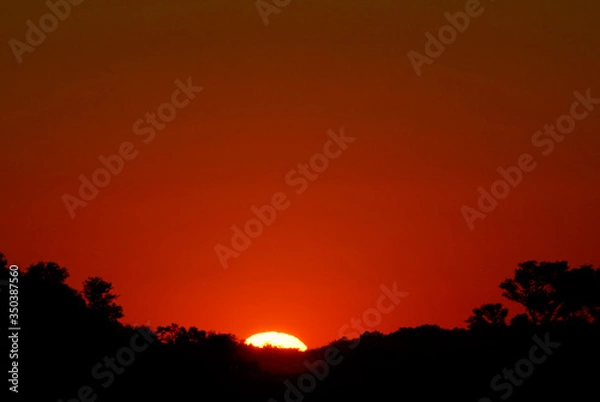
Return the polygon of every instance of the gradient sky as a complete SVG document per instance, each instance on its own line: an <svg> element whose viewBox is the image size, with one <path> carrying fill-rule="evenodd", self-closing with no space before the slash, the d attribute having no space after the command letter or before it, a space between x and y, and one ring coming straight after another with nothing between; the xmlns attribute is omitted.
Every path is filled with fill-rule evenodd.
<svg viewBox="0 0 600 402"><path fill-rule="evenodd" d="M475 306L502 300L498 283L511 275L519 262L529 260L567 260L574 266L600 263L599 233L600 105L546 157L530 143L533 134L569 111L576 90L600 97L599 3L590 1L481 1L484 10L418 78L406 54L411 50L424 53L426 31L434 33L446 23L444 13L464 10L465 1L294 0L265 26L253 1L151 1L89 0L71 10L71 15L19 64L7 43L13 38L24 42L27 19L37 20L49 10L44 1L3 0L0 10L2 92L0 182L2 189L0 251L23 268L36 261L55 261L70 270L69 284L79 289L86 276L100 276L114 285L128 323L163 325L171 323L245 336L269 330L291 332L312 348L336 339L340 327L375 305L381 284L396 286L410 295L374 329L385 333L421 323L460 328ZM251 205L264 205L279 191L288 194L291 205L224 271L214 251L215 244L229 245L232 225L242 226L252 216ZM538 166L483 220L477 220L471 232L460 211L464 204L476 207L478 185L488 188L499 178L496 168L512 166L523 152L533 155ZM139 154L72 220L61 198L66 193L77 195L80 174L89 177L101 165L98 156L112 154L126 141L132 142ZM189 78L204 90L146 145L132 130L133 123L169 100L176 81ZM340 131L356 139L300 196L284 181L287 173L322 150L329 130Z"/></svg>

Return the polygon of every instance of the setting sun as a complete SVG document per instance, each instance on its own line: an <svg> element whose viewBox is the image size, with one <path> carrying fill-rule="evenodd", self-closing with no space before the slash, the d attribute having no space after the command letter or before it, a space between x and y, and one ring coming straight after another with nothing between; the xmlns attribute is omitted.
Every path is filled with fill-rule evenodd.
<svg viewBox="0 0 600 402"><path fill-rule="evenodd" d="M297 349L301 351L307 351L307 346L296 337L282 332L270 331L271 332L266 332L255 334L246 339L244 343L257 347L261 347L270 346L280 348L293 349Z"/></svg>

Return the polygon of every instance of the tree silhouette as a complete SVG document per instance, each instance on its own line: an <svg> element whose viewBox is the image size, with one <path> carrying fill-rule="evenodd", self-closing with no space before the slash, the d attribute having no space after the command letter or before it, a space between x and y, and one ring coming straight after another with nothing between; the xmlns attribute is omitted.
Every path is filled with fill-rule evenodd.
<svg viewBox="0 0 600 402"><path fill-rule="evenodd" d="M600 315L600 270L591 268L593 266L583 266L579 268L567 271L556 285L557 291L561 297L563 302L560 307L559 315L568 319L575 319L584 320L590 322L597 320Z"/></svg>
<svg viewBox="0 0 600 402"><path fill-rule="evenodd" d="M83 295L87 303L89 309L94 313L110 321L117 321L118 319L123 317L122 307L113 302L119 296L112 293L112 283L104 281L99 277L89 277L84 283Z"/></svg>
<svg viewBox="0 0 600 402"><path fill-rule="evenodd" d="M178 325L178 324L173 323L167 326L158 326L156 331L157 339L161 342L172 345L177 343L181 343L183 339L187 338L187 332L185 328Z"/></svg>
<svg viewBox="0 0 600 402"><path fill-rule="evenodd" d="M570 269L566 261L554 262L544 262L528 261L519 264L519 268L515 270L514 278L503 281L499 287L504 290L503 296L524 306L531 321L535 325L546 325L575 318L590 321L597 317L600 306L600 271L594 269L590 266L583 266L577 269Z"/></svg>
<svg viewBox="0 0 600 402"><path fill-rule="evenodd" d="M6 286L7 288L9 283L8 280L10 276L9 270L8 263L5 257L1 252L0 255L0 294L1 294Z"/></svg>
<svg viewBox="0 0 600 402"><path fill-rule="evenodd" d="M531 321L529 320L529 316L526 314L516 314L510 321L510 325L514 327L518 327L525 328L529 327L531 325Z"/></svg>
<svg viewBox="0 0 600 402"><path fill-rule="evenodd" d="M508 314L508 309L503 307L501 303L497 303L495 304L485 304L477 308L473 309L473 315L469 317L466 321L468 324L469 329L494 326L492 327L506 326L506 318Z"/></svg>
<svg viewBox="0 0 600 402"><path fill-rule="evenodd" d="M201 342L205 340L206 340L206 331L202 330L198 330L198 328L194 326L191 326L187 332L187 334L189 342Z"/></svg>
<svg viewBox="0 0 600 402"><path fill-rule="evenodd" d="M53 262L40 262L30 266L24 275L25 279L33 281L42 281L53 284L64 284L69 275L67 269L59 266L59 265Z"/></svg>
<svg viewBox="0 0 600 402"><path fill-rule="evenodd" d="M424 400L439 400L451 393L462 400L474 400L490 391L490 379L503 367L519 365L534 341L544 340L533 356L540 360L543 352L557 342L561 344L560 352L544 360L544 369L536 372L536 380L519 389L511 401L550 400L586 400L595 393L599 370L589 366L589 362L600 358L600 326L589 324L600 316L600 271L589 266L571 269L564 263L527 262L520 265L513 278L502 282L505 296L524 305L528 314L517 314L507 326L508 310L501 304L484 304L475 309L467 321L469 328L444 329L436 325L402 328L388 335L375 330L365 331L356 339L341 338L327 346L302 352L275 347L257 348L244 344L233 335L201 330L194 326L187 328L174 323L156 330L136 328L117 321L123 315L122 308L116 304L112 284L97 277L88 278L81 293L64 283L69 272L55 263L37 263L24 273L17 284L25 296L19 302L20 322L27 330L20 333L24 347L19 352L19 367L37 386L20 388L26 400L77 400L93 378L106 381L92 386L99 399L120 402L130 401L132 395L141 400L205 399L218 394L222 401L264 402L270 400L315 401L377 399L398 391L398 379L402 380L403 392L422 395ZM0 253L0 275L8 279L10 274L5 257ZM539 324L548 321L547 335L533 326L532 316ZM330 358L343 363L334 369L326 364ZM518 370L511 370L516 379L527 380ZM312 382L319 387L300 393Z"/></svg>

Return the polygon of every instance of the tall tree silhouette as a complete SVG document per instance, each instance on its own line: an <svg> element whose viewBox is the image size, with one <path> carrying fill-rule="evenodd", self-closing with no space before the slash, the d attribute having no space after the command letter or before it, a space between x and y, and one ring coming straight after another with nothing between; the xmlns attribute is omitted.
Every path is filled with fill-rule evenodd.
<svg viewBox="0 0 600 402"><path fill-rule="evenodd" d="M495 304L485 304L477 308L473 309L473 315L469 317L466 321L468 324L469 329L485 327L491 327L506 326L506 318L508 314L508 309L503 307L501 303L497 303Z"/></svg>
<svg viewBox="0 0 600 402"><path fill-rule="evenodd" d="M64 284L69 275L67 269L53 262L39 262L30 266L24 275L26 280L37 281L42 281L51 284Z"/></svg>
<svg viewBox="0 0 600 402"><path fill-rule="evenodd" d="M123 311L121 306L117 305L114 301L118 296L112 292L112 283L104 281L99 277L89 277L84 283L83 295L87 303L89 309L94 313L110 321L117 321L118 319L123 317Z"/></svg>
<svg viewBox="0 0 600 402"><path fill-rule="evenodd" d="M560 308L560 316L570 318L574 318L590 322L597 321L600 317L600 269L595 269L591 266L583 266L579 268L567 271L563 276L562 280L557 284L557 291L562 297L563 302Z"/></svg>
<svg viewBox="0 0 600 402"><path fill-rule="evenodd" d="M554 262L546 262L528 261L519 264L519 268L515 270L514 278L503 281L499 287L504 290L503 296L524 306L533 324L538 325L546 325L575 318L583 319L589 321L598 315L600 307L600 271L589 266L585 266L575 269L570 269L566 261Z"/></svg>
<svg viewBox="0 0 600 402"><path fill-rule="evenodd" d="M173 323L167 326L158 326L156 331L157 339L162 342L172 345L178 343L182 343L187 340L187 331L185 327L182 327L175 323Z"/></svg>

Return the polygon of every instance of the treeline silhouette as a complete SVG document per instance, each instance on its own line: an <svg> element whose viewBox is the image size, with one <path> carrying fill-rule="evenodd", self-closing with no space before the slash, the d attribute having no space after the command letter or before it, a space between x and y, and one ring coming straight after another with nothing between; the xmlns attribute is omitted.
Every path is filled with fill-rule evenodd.
<svg viewBox="0 0 600 402"><path fill-rule="evenodd" d="M509 320L509 309L498 303L480 305L466 321L467 328L443 329L435 325L399 329L393 333L365 332L357 339L342 338L328 345L305 352L248 346L232 335L172 324L152 330L143 324L134 326L122 324L123 312L111 283L97 277L87 278L80 293L65 283L69 275L66 269L53 262L38 262L19 273L19 398L28 401L141 401L146 400L291 401L372 400L385 399L431 401L444 400L498 401L508 399L512 401L584 401L598 399L600 340L600 270L588 265L572 269L567 262L544 262L528 261L518 265L512 277L499 284L503 296L523 308ZM0 254L0 279L6 281L11 276L5 256ZM4 305L8 306L8 289L4 287L1 294ZM336 364L329 364L332 350L336 352Z"/></svg>

